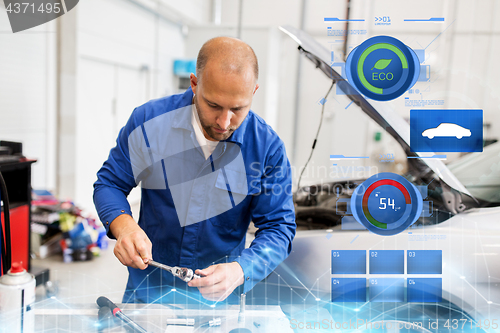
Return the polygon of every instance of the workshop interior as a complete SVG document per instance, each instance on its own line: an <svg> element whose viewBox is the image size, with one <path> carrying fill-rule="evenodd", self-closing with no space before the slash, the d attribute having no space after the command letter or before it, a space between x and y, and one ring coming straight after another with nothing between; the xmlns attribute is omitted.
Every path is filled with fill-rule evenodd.
<svg viewBox="0 0 500 333"><path fill-rule="evenodd" d="M500 64L495 64L500 47L500 0L402 0L4 0L0 2L0 332L440 332L500 332ZM206 88L200 74L218 60L213 55L202 68L197 61L206 42L222 36L251 47L258 61L258 87L250 97L252 109L229 137L209 138L201 112L209 114L202 101L205 92L234 85L219 96L237 96L239 81L221 80ZM152 258L143 258L147 270L125 266L111 228L121 214L130 215L153 241ZM210 279L208 266L197 267L190 262L205 263L204 255L220 267L237 267L242 280L227 289L231 295L209 300L194 284ZM181 114L192 116L190 144L173 138ZM116 192L131 208L108 209ZM208 144L217 142L205 157L196 129ZM240 75L241 70L227 69L216 75ZM209 104L211 115L226 107ZM161 227L147 220L159 214ZM228 112L236 116L244 111L230 107ZM172 249L176 237L183 249ZM110 192L97 192L104 182Z"/></svg>

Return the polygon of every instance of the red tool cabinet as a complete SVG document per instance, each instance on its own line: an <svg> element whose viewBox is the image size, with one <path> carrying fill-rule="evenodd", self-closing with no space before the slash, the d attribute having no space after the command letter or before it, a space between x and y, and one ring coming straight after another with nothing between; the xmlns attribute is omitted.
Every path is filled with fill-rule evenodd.
<svg viewBox="0 0 500 333"><path fill-rule="evenodd" d="M11 236L12 262L22 262L25 269L36 276L36 285L44 284L49 278L49 270L35 267L31 267L30 256L30 232L31 210L31 166L37 160L23 158L18 161L0 163L0 170L5 181L9 198L10 208L10 222ZM4 223L4 213L2 206L1 218L2 226Z"/></svg>

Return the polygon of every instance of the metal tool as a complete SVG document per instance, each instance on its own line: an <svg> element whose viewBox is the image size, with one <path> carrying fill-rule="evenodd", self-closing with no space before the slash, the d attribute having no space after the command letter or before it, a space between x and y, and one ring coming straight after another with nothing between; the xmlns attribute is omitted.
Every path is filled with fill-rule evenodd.
<svg viewBox="0 0 500 333"><path fill-rule="evenodd" d="M201 278L201 276L194 274L193 270L188 268L174 266L174 267L162 264L157 262L153 260L148 260L147 264L167 271L184 281L187 282L191 281L193 279Z"/></svg>
<svg viewBox="0 0 500 333"><path fill-rule="evenodd" d="M167 325L179 325L190 326L194 326L195 322L195 319L193 318L170 318L165 321L167 321Z"/></svg>
<svg viewBox="0 0 500 333"><path fill-rule="evenodd" d="M238 316L238 322L243 323L245 322L245 314L246 298L246 294L244 293L243 292L240 296L240 308Z"/></svg>
<svg viewBox="0 0 500 333"><path fill-rule="evenodd" d="M105 306L99 308L98 315L98 323L97 321L98 327L98 332L101 332L106 329L111 328L116 324L115 319L117 317L114 317L112 311L109 307Z"/></svg>
<svg viewBox="0 0 500 333"><path fill-rule="evenodd" d="M221 318L214 318L214 319L209 321L209 327L221 326L222 321Z"/></svg>
<svg viewBox="0 0 500 333"><path fill-rule="evenodd" d="M144 328L139 325L123 313L119 307L114 303L107 298L103 296L100 296L96 301L96 302L100 308L107 307L110 309L113 315L121 320L129 327L135 332L144 333L148 333Z"/></svg>

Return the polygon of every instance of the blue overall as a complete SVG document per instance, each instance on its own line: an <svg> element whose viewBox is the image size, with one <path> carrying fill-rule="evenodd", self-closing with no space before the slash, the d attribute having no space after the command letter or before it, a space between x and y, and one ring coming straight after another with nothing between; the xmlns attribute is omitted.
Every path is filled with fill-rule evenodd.
<svg viewBox="0 0 500 333"><path fill-rule="evenodd" d="M247 292L274 270L289 254L296 229L290 166L283 143L275 132L257 115L250 111L241 125L228 139L220 141L210 157L206 159L197 141L191 120L191 106L194 92L189 88L185 93L153 100L135 109L127 123L120 131L116 145L98 173L94 188L94 202L100 218L112 238L109 226L115 218L122 214L132 214L126 197L132 189L140 184L142 193L141 206L138 222L151 241L153 259L166 265L201 269L217 263L238 262L243 269L245 282L227 300L232 302L236 293ZM129 268L129 277L123 302L194 303L206 303L196 288L191 288L184 282L165 271L150 266L144 270ZM245 236L251 220L258 229L251 246L245 250Z"/></svg>

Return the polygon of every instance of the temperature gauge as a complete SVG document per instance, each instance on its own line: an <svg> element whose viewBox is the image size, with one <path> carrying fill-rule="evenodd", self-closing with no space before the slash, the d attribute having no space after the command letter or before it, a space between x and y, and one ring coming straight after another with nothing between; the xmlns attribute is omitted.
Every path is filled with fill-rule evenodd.
<svg viewBox="0 0 500 333"><path fill-rule="evenodd" d="M422 211L423 204L423 200L421 195L417 188L402 176L392 173L381 173L371 177L358 186L355 190L351 198L351 207L354 218L372 232L381 235L394 235L400 233L414 223L419 217Z"/></svg>

